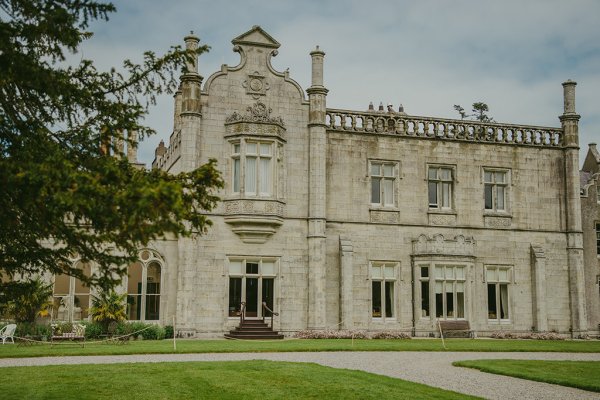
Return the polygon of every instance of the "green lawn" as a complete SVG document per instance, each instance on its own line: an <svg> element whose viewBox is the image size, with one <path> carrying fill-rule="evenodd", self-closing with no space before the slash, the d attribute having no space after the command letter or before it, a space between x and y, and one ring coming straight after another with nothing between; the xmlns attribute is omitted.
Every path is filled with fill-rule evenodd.
<svg viewBox="0 0 600 400"><path fill-rule="evenodd" d="M437 339L385 340L317 339L265 341L207 340L177 340L177 353L241 352L344 351L444 351L441 341ZM150 354L157 353L174 353L171 339L161 341L132 341L125 345L107 344L86 344L85 348L75 345L57 345L51 348L48 344L20 347L11 344L0 346L0 358L72 355ZM543 351L552 352L600 352L600 341L552 341L472 339L450 339L446 341L447 351L501 351L520 352L524 351L535 352Z"/></svg>
<svg viewBox="0 0 600 400"><path fill-rule="evenodd" d="M522 360L476 360L472 361L464 361L454 362L453 365L458 366L474 368L486 372L510 376L543 382L578 388L596 392L600 392L600 362L594 361L544 361Z"/></svg>
<svg viewBox="0 0 600 400"><path fill-rule="evenodd" d="M259 399L400 399L404 398L451 399L474 398L468 396L419 384L364 372L330 368L315 364L262 361L232 362L153 363L135 364L85 365L3 368L0 372L0 392L5 399L124 399L128 400L141 399Z"/></svg>

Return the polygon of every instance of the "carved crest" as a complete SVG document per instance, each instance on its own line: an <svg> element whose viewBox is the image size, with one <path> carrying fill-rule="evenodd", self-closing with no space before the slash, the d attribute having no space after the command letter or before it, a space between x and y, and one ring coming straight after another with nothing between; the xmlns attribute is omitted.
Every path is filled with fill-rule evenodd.
<svg viewBox="0 0 600 400"><path fill-rule="evenodd" d="M257 70L253 74L248 74L248 78L241 84L246 89L246 93L252 96L256 100L261 96L265 96L266 92L269 88L269 83L265 80L265 76L261 75Z"/></svg>
<svg viewBox="0 0 600 400"><path fill-rule="evenodd" d="M247 107L246 114L242 115L235 111L226 119L226 123L244 122L255 123L267 123L276 124L284 127L285 125L281 117L271 117L272 109L267 107L263 102L257 101L253 106Z"/></svg>

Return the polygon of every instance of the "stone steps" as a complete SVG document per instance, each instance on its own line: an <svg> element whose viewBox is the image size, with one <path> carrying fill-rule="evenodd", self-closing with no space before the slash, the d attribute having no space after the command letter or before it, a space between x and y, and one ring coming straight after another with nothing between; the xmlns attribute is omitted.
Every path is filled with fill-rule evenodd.
<svg viewBox="0 0 600 400"><path fill-rule="evenodd" d="M273 331L271 327L266 323L261 320L245 320L244 322L224 336L228 339L257 340L266 340L283 339L283 335Z"/></svg>

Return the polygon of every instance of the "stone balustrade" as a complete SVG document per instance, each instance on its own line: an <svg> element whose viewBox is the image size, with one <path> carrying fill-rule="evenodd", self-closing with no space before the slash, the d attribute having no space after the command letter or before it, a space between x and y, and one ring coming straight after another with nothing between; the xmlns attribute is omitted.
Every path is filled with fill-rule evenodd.
<svg viewBox="0 0 600 400"><path fill-rule="evenodd" d="M326 125L328 130L358 133L384 134L429 139L434 139L529 146L561 148L563 144L563 130L558 128L509 124L492 122L486 123L468 120L462 120L446 119L407 115L403 113L387 112L360 112L337 109L327 109L326 116Z"/></svg>

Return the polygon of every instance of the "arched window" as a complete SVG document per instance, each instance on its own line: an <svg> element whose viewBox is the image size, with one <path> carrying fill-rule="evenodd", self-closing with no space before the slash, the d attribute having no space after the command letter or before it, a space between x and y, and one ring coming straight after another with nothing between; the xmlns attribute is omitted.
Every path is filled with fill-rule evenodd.
<svg viewBox="0 0 600 400"><path fill-rule="evenodd" d="M89 316L90 298L90 287L74 277L67 275L61 274L55 276L54 280L53 299L53 319L72 322L73 321L87 320ZM83 271L83 274L88 277L91 276L91 265L80 261L76 261L74 267Z"/></svg>
<svg viewBox="0 0 600 400"><path fill-rule="evenodd" d="M151 321L160 319L160 301L163 261L159 254L150 250L141 250L139 260L128 267L127 297L127 318L130 320L146 320Z"/></svg>

